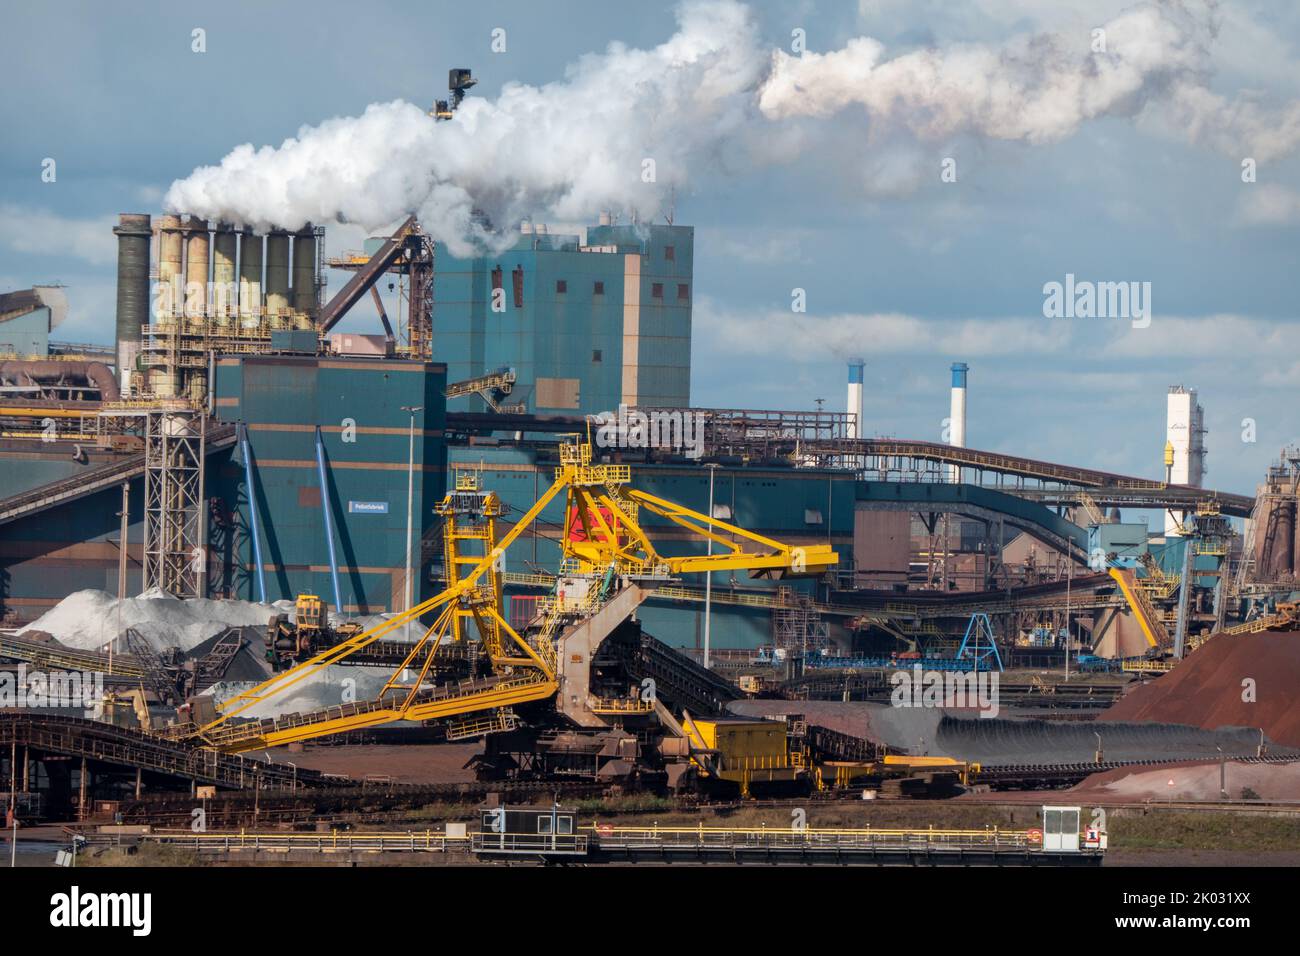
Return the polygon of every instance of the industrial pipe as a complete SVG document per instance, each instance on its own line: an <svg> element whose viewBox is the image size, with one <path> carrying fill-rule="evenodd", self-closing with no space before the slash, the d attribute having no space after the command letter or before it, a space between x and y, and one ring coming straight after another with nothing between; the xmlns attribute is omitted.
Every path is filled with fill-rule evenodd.
<svg viewBox="0 0 1300 956"><path fill-rule="evenodd" d="M259 603L267 604L267 598L257 511L251 452L248 440L246 426L241 420L237 427L239 443L244 460L245 478L248 491L248 498L250 521L250 528L253 540L255 566L259 590Z"/></svg>
<svg viewBox="0 0 1300 956"><path fill-rule="evenodd" d="M318 425L315 430L315 444L321 492L321 502L327 543L332 583L336 609L340 614L343 610L334 540L328 482L321 429Z"/></svg>
<svg viewBox="0 0 1300 956"><path fill-rule="evenodd" d="M18 385L44 383L52 385L63 385L69 377L84 379L88 385L99 390L101 401L116 401L121 397L117 379L106 364L98 362L47 360L11 360L0 362L0 382Z"/></svg>

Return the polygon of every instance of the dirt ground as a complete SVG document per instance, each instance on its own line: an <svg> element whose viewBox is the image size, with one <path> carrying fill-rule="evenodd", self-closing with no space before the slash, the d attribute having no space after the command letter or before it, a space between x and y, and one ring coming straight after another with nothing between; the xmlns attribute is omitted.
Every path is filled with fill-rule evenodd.
<svg viewBox="0 0 1300 956"><path fill-rule="evenodd" d="M479 743L462 744L414 744L392 745L386 744L307 747L296 753L284 747L256 753L259 758L268 752L272 761L284 763L291 762L301 768L346 775L360 781L367 777L391 777L395 782L421 784L470 782L475 779L472 770L465 769L464 764L482 748Z"/></svg>

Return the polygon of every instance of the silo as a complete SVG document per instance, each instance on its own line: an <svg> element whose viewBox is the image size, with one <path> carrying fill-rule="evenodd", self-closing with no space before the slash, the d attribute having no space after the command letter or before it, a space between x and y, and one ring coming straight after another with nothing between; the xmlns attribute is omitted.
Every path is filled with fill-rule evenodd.
<svg viewBox="0 0 1300 956"><path fill-rule="evenodd" d="M245 229L240 235L240 257L239 272L240 276L239 303L240 324L244 329L257 328L261 321L263 281L263 237Z"/></svg>
<svg viewBox="0 0 1300 956"><path fill-rule="evenodd" d="M288 328L288 314L290 309L289 284L290 238L288 233L276 230L267 235L266 250L266 311L270 318L269 325L273 328Z"/></svg>
<svg viewBox="0 0 1300 956"><path fill-rule="evenodd" d="M314 227L309 224L295 234L293 249L293 305L295 313L295 325L300 328L313 328L317 310L316 293L316 237Z"/></svg>
<svg viewBox="0 0 1300 956"><path fill-rule="evenodd" d="M210 278L209 263L210 240L209 235L209 225L206 220L191 218L187 226L186 261L186 302L185 315L191 319L201 319L207 314L207 291Z"/></svg>
<svg viewBox="0 0 1300 956"><path fill-rule="evenodd" d="M219 223L214 234L214 246L212 275L213 287L212 305L217 324L223 328L229 325L231 317L236 314L237 308L236 267L237 245L236 234L229 223Z"/></svg>
<svg viewBox="0 0 1300 956"><path fill-rule="evenodd" d="M119 225L112 230L118 237L117 304L116 317L116 356L117 376L122 394L126 394L132 385L130 381L141 346L143 326L149 324L151 218L146 214L123 214L119 218Z"/></svg>

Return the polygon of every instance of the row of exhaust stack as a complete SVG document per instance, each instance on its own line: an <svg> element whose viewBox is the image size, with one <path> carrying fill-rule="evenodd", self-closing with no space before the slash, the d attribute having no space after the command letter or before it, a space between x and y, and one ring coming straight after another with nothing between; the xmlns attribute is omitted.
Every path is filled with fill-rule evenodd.
<svg viewBox="0 0 1300 956"><path fill-rule="evenodd" d="M264 235L222 223L213 224L193 216L163 215L152 221L149 214L122 213L114 232L118 238L118 267L116 332L119 378L135 367L147 326L155 333L174 325L186 329L210 328L215 334L256 335L271 329L313 329L319 312L318 229L309 225L295 233L276 230ZM154 242L158 245L156 270L150 267Z"/></svg>

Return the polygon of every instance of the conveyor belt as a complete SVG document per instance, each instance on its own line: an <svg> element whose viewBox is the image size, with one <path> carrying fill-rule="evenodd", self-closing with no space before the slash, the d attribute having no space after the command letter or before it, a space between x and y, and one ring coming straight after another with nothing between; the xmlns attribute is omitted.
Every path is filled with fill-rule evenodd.
<svg viewBox="0 0 1300 956"><path fill-rule="evenodd" d="M0 525L110 488L116 488L126 481L142 476L144 472L144 454L135 454L79 473L70 477L41 485L0 501ZM234 425L216 425L204 436L207 454L234 445L235 434Z"/></svg>
<svg viewBox="0 0 1300 956"><path fill-rule="evenodd" d="M259 749L400 720L419 721L437 719L510 705L549 696L555 692L555 682L545 679L538 673L519 678L490 678L439 685L420 694L410 708L402 713L400 705L409 691L395 688L382 698L341 705L316 711L290 714L271 719L227 722L206 733L203 740L224 752L233 753Z"/></svg>
<svg viewBox="0 0 1300 956"><path fill-rule="evenodd" d="M601 656L616 659L633 678L639 681L649 678L655 682L656 694L678 711L685 709L696 715L713 715L725 713L726 704L743 696L735 685L643 631L639 634L635 626L623 628L605 640L600 650Z"/></svg>
<svg viewBox="0 0 1300 956"><path fill-rule="evenodd" d="M0 748L8 749L12 745L29 747L40 752L84 758L125 768L138 768L200 783L238 789L337 785L338 779L314 772L200 749L185 743L168 740L140 731L76 717L0 709Z"/></svg>
<svg viewBox="0 0 1300 956"><path fill-rule="evenodd" d="M27 640L13 635L0 634L0 658L28 664L39 668L93 672L136 679L144 676L145 670L133 656L117 654L113 657L111 671L107 654L69 648L57 643Z"/></svg>

